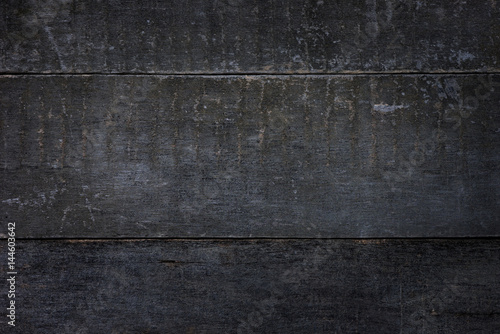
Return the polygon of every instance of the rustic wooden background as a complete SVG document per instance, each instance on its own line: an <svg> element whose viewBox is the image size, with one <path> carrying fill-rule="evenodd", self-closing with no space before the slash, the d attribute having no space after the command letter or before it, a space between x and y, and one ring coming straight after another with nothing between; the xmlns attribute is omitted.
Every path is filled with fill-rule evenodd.
<svg viewBox="0 0 500 334"><path fill-rule="evenodd" d="M1 238L6 240L8 222L16 222L18 274L16 328L9 328L3 315L0 333L493 333L500 328L500 4L497 0L420 1L416 0L316 1L294 0L190 0L186 1L8 0L0 4L0 175ZM7 284L0 285L3 305L7 305ZM6 265L6 241L1 244Z"/></svg>

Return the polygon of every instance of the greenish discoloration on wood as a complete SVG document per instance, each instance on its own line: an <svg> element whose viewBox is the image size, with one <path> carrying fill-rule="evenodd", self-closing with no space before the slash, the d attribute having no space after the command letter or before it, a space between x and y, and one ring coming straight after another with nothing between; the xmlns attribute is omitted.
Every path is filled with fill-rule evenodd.
<svg viewBox="0 0 500 334"><path fill-rule="evenodd" d="M500 76L494 75L271 76L179 77L175 76L3 76L0 81L2 99L0 163L3 183L1 208L4 222L11 220L22 222L17 231L23 237L228 237L232 236L309 237L377 237L498 236L500 118Z"/></svg>
<svg viewBox="0 0 500 334"><path fill-rule="evenodd" d="M241 73L246 72L277 73L306 72L325 73L357 71L498 71L500 40L500 5L494 0L460 1L425 1L403 0L371 1L312 1L290 0L254 1L207 1L203 0L142 2L53 0L52 1L3 1L0 23L0 72L47 73L115 73L119 72L134 73Z"/></svg>
<svg viewBox="0 0 500 334"><path fill-rule="evenodd" d="M500 326L499 306L500 244L498 240L272 240L150 241L146 240L82 241L19 241L18 246L17 304L19 312L14 333L149 333L346 333L440 333L488 333Z"/></svg>

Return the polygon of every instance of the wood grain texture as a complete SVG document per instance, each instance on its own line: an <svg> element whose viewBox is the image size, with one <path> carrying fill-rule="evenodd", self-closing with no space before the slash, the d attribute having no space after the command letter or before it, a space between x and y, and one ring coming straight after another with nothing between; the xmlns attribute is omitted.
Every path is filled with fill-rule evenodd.
<svg viewBox="0 0 500 334"><path fill-rule="evenodd" d="M223 240L201 241L123 241L20 241L18 249L17 299L18 319L11 333L283 333L493 333L500 327L500 242L496 240L307 240L231 241Z"/></svg>
<svg viewBox="0 0 500 334"><path fill-rule="evenodd" d="M29 1L2 0L0 22L0 71L6 73L21 72L28 73L76 73L89 72L112 73L176 73L309 72L388 71L498 71L500 42L500 5L497 0L455 1L375 0L337 1L272 0L217 0L135 1L61 0Z"/></svg>
<svg viewBox="0 0 500 334"><path fill-rule="evenodd" d="M0 157L2 184L0 205L3 225L8 221L19 221L18 234L23 237L217 237L246 236L295 237L383 237L496 236L500 234L499 208L500 192L500 75L261 76L251 77L229 76L95 76L4 76L0 78L2 100Z"/></svg>

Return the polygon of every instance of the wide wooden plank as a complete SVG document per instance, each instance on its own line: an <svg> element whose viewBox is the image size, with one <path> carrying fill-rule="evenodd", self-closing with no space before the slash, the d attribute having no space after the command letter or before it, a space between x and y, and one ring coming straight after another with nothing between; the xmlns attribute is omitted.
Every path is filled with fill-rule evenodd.
<svg viewBox="0 0 500 334"><path fill-rule="evenodd" d="M16 326L12 333L309 333L491 333L500 327L500 240L319 240L179 241L131 241L18 241L16 287Z"/></svg>
<svg viewBox="0 0 500 334"><path fill-rule="evenodd" d="M2 183L1 198L2 226L10 219L19 223L18 232L22 237L228 237L232 236L379 237L498 236L500 232L499 206L500 194L500 75L405 75L401 76L273 76L244 77L105 76L4 76L0 78L2 102L0 159Z"/></svg>
<svg viewBox="0 0 500 334"><path fill-rule="evenodd" d="M28 1L4 0L0 9L0 72L63 72L67 73L98 72L112 73L123 72L175 73L298 72L395 71L480 71L499 70L500 28L500 5L497 0L449 1L386 0L326 1L282 0L216 0L136 1L62 0Z"/></svg>

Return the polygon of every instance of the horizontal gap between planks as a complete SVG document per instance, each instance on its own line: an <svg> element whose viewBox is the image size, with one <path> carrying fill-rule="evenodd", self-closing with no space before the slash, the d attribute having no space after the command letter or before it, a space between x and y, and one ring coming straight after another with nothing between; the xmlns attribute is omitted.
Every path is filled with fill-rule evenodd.
<svg viewBox="0 0 500 334"><path fill-rule="evenodd" d="M461 237L364 237L360 238L348 237L119 237L115 238L109 237L93 237L73 238L69 237L25 238L16 237L16 241L66 241L71 242L100 241L295 241L326 241L345 240L369 242L372 241L393 240L434 241L443 241L486 240L500 240L500 236L463 236ZM7 237L2 237L0 240L7 241Z"/></svg>
<svg viewBox="0 0 500 334"><path fill-rule="evenodd" d="M160 76L183 77L183 76L212 77L228 77L251 76L262 76L285 77L289 76L294 77L313 77L336 76L340 77L345 76L380 76L403 75L410 76L433 75L477 75L500 74L500 70L493 70L491 71L434 71L428 72L406 71L376 71L368 72L350 71L331 73L315 73L309 72L305 73L297 72L290 73L276 72L233 72L221 73L189 72L175 72L171 73L165 72L145 73L123 72L111 73L93 72L71 73L51 73L7 72L0 72L0 76L6 77L13 76L66 76L70 77L75 76L152 76L150 77Z"/></svg>

